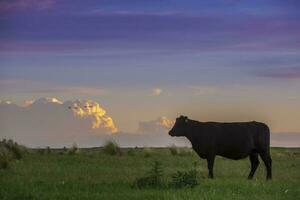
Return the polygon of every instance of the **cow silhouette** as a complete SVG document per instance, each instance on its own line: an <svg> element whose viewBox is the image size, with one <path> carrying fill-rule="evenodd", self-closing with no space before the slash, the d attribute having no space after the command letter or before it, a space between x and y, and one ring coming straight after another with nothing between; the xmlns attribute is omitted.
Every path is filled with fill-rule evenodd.
<svg viewBox="0 0 300 200"><path fill-rule="evenodd" d="M207 160L210 179L214 177L213 172L214 161L216 155L236 160L245 158L249 156L251 164L251 170L248 179L252 179L259 164L258 154L265 164L267 173L266 178L271 180L272 176L272 162L270 154L270 132L268 126L264 123L252 121L253 122L234 122L230 123L210 122L201 122L189 119L185 116L181 116L177 118L173 128L169 131L169 135L174 136L184 136L189 139L195 152L202 158Z"/></svg>

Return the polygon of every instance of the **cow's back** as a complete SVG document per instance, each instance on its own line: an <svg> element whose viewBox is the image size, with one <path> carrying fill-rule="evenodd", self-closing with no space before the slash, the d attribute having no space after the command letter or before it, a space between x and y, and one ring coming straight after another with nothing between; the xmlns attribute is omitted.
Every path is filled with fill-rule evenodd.
<svg viewBox="0 0 300 200"><path fill-rule="evenodd" d="M202 130L200 134L202 146L200 147L201 151L207 154L214 154L219 155L233 159L240 159L248 156L251 152L256 151L261 151L269 149L269 128L264 123L256 122L241 122L225 123L211 122L207 122L203 124ZM204 141L206 144L204 145Z"/></svg>

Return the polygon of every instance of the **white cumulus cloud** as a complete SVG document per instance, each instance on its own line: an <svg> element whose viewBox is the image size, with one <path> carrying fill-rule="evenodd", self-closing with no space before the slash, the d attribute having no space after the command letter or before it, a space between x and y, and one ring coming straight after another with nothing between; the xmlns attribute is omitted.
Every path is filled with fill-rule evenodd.
<svg viewBox="0 0 300 200"><path fill-rule="evenodd" d="M143 121L139 122L138 133L154 134L159 133L165 133L172 128L173 125L175 121L167 118L168 117L159 117L158 119L149 121Z"/></svg>
<svg viewBox="0 0 300 200"><path fill-rule="evenodd" d="M103 135L109 135L117 132L118 130L111 117L107 114L105 109L97 102L88 100L82 101L78 100L72 101L67 101L63 102L55 98L41 98L34 101L27 101L23 106L19 106L9 101L0 101L0 137L11 138L21 142L30 146L49 144L66 141L70 143L92 136Z"/></svg>
<svg viewBox="0 0 300 200"><path fill-rule="evenodd" d="M160 88L154 88L152 91L152 96L158 96L162 94L163 90Z"/></svg>

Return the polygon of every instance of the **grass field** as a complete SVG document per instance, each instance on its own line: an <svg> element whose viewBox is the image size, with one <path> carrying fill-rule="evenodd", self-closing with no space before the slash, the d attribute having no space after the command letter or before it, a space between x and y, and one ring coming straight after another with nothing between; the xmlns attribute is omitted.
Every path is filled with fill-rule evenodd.
<svg viewBox="0 0 300 200"><path fill-rule="evenodd" d="M39 200L50 199L76 199L80 200L89 199L191 199L273 199L289 199L293 200L300 199L300 149L271 148L273 163L273 181L265 181L265 169L262 161L257 171L254 180L250 181L246 179L250 169L250 163L247 159L235 161L217 157L214 170L216 178L212 180L207 178L207 174L206 161L198 158L193 152L182 155L172 155L168 148L160 149L147 149L147 154L141 149L122 149L122 156L117 155L113 156L105 154L101 148L93 149L81 149L79 153L72 155L65 153L59 153L61 150L53 150L49 153L40 154L37 150L31 150L25 154L23 159L13 162L8 169L0 170L0 200L12 199L19 200L35 199ZM192 169L196 166L199 173L199 185L193 188L176 189L166 188L138 189L130 187L136 178L144 175L151 167L154 161L160 161L164 172L164 176L167 182L173 173L179 170L187 170Z"/></svg>

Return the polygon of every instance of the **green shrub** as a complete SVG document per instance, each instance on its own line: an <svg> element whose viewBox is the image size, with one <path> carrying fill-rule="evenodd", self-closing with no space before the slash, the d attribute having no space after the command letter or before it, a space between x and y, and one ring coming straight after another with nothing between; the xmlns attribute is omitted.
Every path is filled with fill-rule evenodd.
<svg viewBox="0 0 300 200"><path fill-rule="evenodd" d="M67 153L70 155L74 155L79 153L80 151L76 143L74 143L71 148L68 149Z"/></svg>
<svg viewBox="0 0 300 200"><path fill-rule="evenodd" d="M169 148L171 155L175 155L174 156L179 154L179 150L174 144L170 147Z"/></svg>
<svg viewBox="0 0 300 200"><path fill-rule="evenodd" d="M142 150L143 154L143 156L146 158L151 157L151 156L153 153L153 151L149 148L143 148L143 152Z"/></svg>
<svg viewBox="0 0 300 200"><path fill-rule="evenodd" d="M27 150L25 146L22 146L10 139L11 140L2 139L4 140L0 141L0 169L4 169L8 168L11 162L15 160L20 160L23 156L23 152L26 152Z"/></svg>
<svg viewBox="0 0 300 200"><path fill-rule="evenodd" d="M163 172L162 167L160 162L156 161L155 161L150 171L144 176L136 179L133 186L139 189L151 187L154 188L162 187L164 186L162 176L163 178Z"/></svg>
<svg viewBox="0 0 300 200"><path fill-rule="evenodd" d="M11 153L13 158L19 160L23 157L22 152L21 146L17 144L17 143L10 139L10 140L3 139L1 142L2 149L3 148L5 148Z"/></svg>
<svg viewBox="0 0 300 200"><path fill-rule="evenodd" d="M15 145L11 146L11 152L12 152L15 159L20 160L23 156L21 150L17 144L13 144Z"/></svg>
<svg viewBox="0 0 300 200"><path fill-rule="evenodd" d="M1 148L0 151L0 169L7 169L9 167L10 159L8 152L4 148L0 147Z"/></svg>
<svg viewBox="0 0 300 200"><path fill-rule="evenodd" d="M172 175L172 179L169 185L171 187L175 188L179 188L190 187L191 188L199 184L197 176L197 171L193 169L194 170L186 171L178 171L174 174Z"/></svg>
<svg viewBox="0 0 300 200"><path fill-rule="evenodd" d="M117 155L121 156L122 154L121 150L117 143L116 143L112 141L107 141L104 146L103 149L104 153L110 155Z"/></svg>

